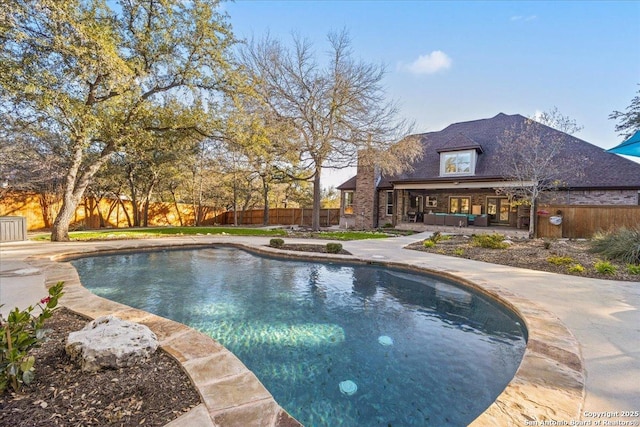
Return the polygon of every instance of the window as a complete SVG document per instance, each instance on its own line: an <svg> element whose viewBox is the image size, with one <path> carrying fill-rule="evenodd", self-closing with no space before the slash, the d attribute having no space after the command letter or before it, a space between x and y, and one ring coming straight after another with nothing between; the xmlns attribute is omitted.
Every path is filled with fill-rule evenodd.
<svg viewBox="0 0 640 427"><path fill-rule="evenodd" d="M437 207L437 198L433 196L427 196L425 200L426 206L429 207Z"/></svg>
<svg viewBox="0 0 640 427"><path fill-rule="evenodd" d="M352 191L345 191L343 194L343 200L344 214L353 214L353 206L354 192Z"/></svg>
<svg viewBox="0 0 640 427"><path fill-rule="evenodd" d="M470 214L470 198L466 197L450 197L449 212L453 214L459 213L464 214Z"/></svg>
<svg viewBox="0 0 640 427"><path fill-rule="evenodd" d="M393 214L393 191L387 191L386 194L386 215L388 216L392 216Z"/></svg>
<svg viewBox="0 0 640 427"><path fill-rule="evenodd" d="M467 150L465 151L441 153L440 176L452 175L473 175L475 171L475 166L476 154L475 150Z"/></svg>

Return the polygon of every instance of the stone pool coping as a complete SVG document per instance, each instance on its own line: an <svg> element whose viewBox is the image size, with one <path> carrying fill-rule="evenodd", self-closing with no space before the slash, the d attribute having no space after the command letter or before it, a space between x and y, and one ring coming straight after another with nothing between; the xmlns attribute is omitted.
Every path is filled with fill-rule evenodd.
<svg viewBox="0 0 640 427"><path fill-rule="evenodd" d="M240 247L260 253L289 258L321 259L372 263L371 259L362 257L281 251L266 246L268 239L238 239L207 237L197 238L166 238L160 239L58 244L47 245L47 249L39 245L39 254L26 258L27 263L43 272L47 288L61 280L65 281L65 294L60 303L73 311L92 318L110 314L147 325L156 333L163 349L180 363L201 395L203 404L168 425L174 427L181 425L200 426L295 426L300 424L277 404L271 395L255 376L234 355L212 339L182 324L93 295L81 285L77 272L66 260L92 254L127 251L148 251L171 247L201 247L227 245ZM442 270L412 266L405 262L376 260L374 264L413 269L451 278L488 295L515 311L522 319L528 331L528 342L522 362L513 379L492 405L473 422L472 426L514 426L525 425L527 421L558 420L579 420L585 395L585 372L578 342L557 317L528 300L497 286L476 282Z"/></svg>

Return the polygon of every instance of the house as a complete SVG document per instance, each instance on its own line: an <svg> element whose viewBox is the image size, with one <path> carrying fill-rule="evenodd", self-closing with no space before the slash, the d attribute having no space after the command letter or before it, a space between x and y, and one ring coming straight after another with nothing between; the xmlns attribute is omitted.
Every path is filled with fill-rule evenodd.
<svg viewBox="0 0 640 427"><path fill-rule="evenodd" d="M520 115L508 115L501 113L492 118L453 124L440 131L418 135L423 148L423 157L411 165L411 172L385 177L374 168L358 165L357 175L337 187L341 192L341 227L369 229L385 225L414 222L463 226L471 223L477 226L496 225L524 228L529 224L529 207L516 203L508 189L520 185L513 179L509 179L504 157L505 132L523 128L530 120ZM556 156L570 166L571 172L561 176L557 189L543 194L541 202L568 205L640 205L640 164L608 152L587 142L538 123L534 123L542 141L561 140L561 150Z"/></svg>

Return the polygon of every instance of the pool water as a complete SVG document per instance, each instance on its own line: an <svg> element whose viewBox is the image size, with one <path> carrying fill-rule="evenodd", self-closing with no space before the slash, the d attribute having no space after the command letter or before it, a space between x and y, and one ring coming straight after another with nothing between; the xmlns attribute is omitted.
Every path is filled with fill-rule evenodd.
<svg viewBox="0 0 640 427"><path fill-rule="evenodd" d="M281 406L306 426L465 426L485 410L501 392L513 376L523 356L526 342L525 332L516 317L493 301L440 278L374 266L282 260L255 255L235 248L221 248L165 251L90 257L72 261L84 286L96 294L185 324L213 337L235 354L255 373Z"/></svg>

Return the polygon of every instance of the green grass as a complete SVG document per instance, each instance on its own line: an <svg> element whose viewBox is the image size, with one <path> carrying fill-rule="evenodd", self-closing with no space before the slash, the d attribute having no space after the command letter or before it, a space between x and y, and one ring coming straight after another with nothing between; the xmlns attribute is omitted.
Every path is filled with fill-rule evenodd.
<svg viewBox="0 0 640 427"><path fill-rule="evenodd" d="M151 227L149 228L137 228L109 229L86 231L77 231L69 233L70 239L79 241L92 240L128 239L162 237L165 236L223 234L238 236L286 236L286 230L277 229L244 228L228 227ZM50 234L36 236L33 240L50 240Z"/></svg>
<svg viewBox="0 0 640 427"><path fill-rule="evenodd" d="M151 227L147 228L133 228L107 229L69 232L70 239L74 241L101 240L149 238L169 236L192 235L218 235L223 234L235 236L273 236L278 237L287 236L286 230L280 229L244 228L240 227ZM344 241L369 239L388 238L389 234L380 232L352 231L313 232L313 237L325 239L340 240ZM41 234L32 239L39 241L46 241L50 239L50 234Z"/></svg>
<svg viewBox="0 0 640 427"><path fill-rule="evenodd" d="M317 238L328 239L340 240L344 241L351 240L358 240L373 239L388 238L389 234L374 231L370 232L362 231L337 231L333 232L321 232L313 233L313 236Z"/></svg>

